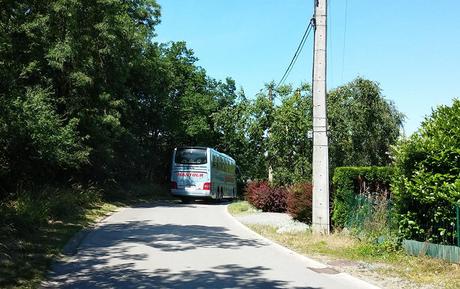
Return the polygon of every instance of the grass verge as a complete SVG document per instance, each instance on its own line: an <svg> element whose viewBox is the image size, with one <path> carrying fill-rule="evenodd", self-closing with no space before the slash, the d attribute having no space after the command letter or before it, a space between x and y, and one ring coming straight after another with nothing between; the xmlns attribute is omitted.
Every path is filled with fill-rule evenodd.
<svg viewBox="0 0 460 289"><path fill-rule="evenodd" d="M102 198L102 191L92 188L48 189L37 194L23 194L13 199L0 203L0 288L37 288L45 277L46 273L49 269L52 261L59 257L67 241L80 230L93 224L115 211L118 207L150 202L156 200L169 198L165 189L147 184L140 184L117 189L120 191L107 194L109 201L106 197Z"/></svg>
<svg viewBox="0 0 460 289"><path fill-rule="evenodd" d="M425 286L433 286L430 288L460 288L460 265L450 263L440 260L427 257L420 257L408 256L402 251L388 248L384 245L362 241L352 235L340 233L335 233L328 235L317 235L310 232L294 233L277 233L277 228L265 225L247 225L255 232L297 252L330 264L336 264L347 272L379 281L378 283L385 286L385 279L397 278L403 281L386 285L393 288L414 288L418 285ZM232 203L229 207L229 212L234 215L238 215L242 206L247 213L252 208L247 208L248 204Z"/></svg>
<svg viewBox="0 0 460 289"><path fill-rule="evenodd" d="M259 212L259 210L258 210L252 206L246 201L238 201L233 203L228 206L228 211L233 215L242 215L254 213Z"/></svg>

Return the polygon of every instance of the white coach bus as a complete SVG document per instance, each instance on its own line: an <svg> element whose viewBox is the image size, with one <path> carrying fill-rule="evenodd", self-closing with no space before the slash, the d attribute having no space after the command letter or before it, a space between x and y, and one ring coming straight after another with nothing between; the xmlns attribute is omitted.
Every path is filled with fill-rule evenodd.
<svg viewBox="0 0 460 289"><path fill-rule="evenodd" d="M174 149L172 161L171 174L171 194L182 199L182 201L187 201L188 199L209 198L220 200L224 198L235 198L237 193L236 188L236 164L234 159L227 155L207 147L180 147Z"/></svg>

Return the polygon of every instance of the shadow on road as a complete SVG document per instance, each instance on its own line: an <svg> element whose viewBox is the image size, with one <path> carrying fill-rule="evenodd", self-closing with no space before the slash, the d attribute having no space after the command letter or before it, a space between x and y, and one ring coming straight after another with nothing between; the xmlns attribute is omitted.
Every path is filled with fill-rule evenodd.
<svg viewBox="0 0 460 289"><path fill-rule="evenodd" d="M166 269L161 269L150 272L141 271L133 269L134 264L128 264L106 267L95 271L94 264L88 263L84 263L82 268L77 272L69 272L68 276L59 276L67 282L64 284L60 283L59 288L161 288L181 289L186 288L219 289L219 288L248 289L276 289L287 288L298 289L302 288L307 289L319 289L319 287L297 287L289 286L288 282L277 280L271 280L260 276L268 269L262 266L250 267L244 267L233 264L223 265L215 267L210 270L201 271L189 270L178 272L172 272ZM53 284L49 284L46 288L53 288ZM85 278L90 275L92 278Z"/></svg>
<svg viewBox="0 0 460 289"><path fill-rule="evenodd" d="M226 264L217 266L204 270L192 270L187 267L180 267L173 271L167 269L149 269L149 262L155 262L157 268L169 260L160 260L171 253L210 248L225 250L236 250L247 247L258 248L268 245L255 239L239 237L226 228L220 226L165 224L157 224L148 220L133 220L120 223L108 223L101 226L87 236L75 258L60 262L54 266L54 272L50 274L50 280L41 288L176 288L249 288L299 288L318 289L309 287L294 287L289 282L273 279L264 274L270 269L263 266L243 266L235 264ZM187 205L166 203L153 205L173 207L196 206L193 204ZM151 257L157 256L161 259L155 259Z"/></svg>
<svg viewBox="0 0 460 289"><path fill-rule="evenodd" d="M122 224L108 224L101 227L95 232L89 236L81 249L89 248L101 250L110 249L114 249L118 243L133 243L145 245L165 251L181 251L190 250L202 248L237 249L245 246L256 247L265 246L260 241L253 239L244 239L230 233L226 228L217 226L191 225L163 224L149 224L145 221L130 221Z"/></svg>

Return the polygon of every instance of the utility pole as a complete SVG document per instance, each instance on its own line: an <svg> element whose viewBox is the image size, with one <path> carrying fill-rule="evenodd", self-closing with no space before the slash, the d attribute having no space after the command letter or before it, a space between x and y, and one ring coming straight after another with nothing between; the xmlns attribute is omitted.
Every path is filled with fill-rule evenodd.
<svg viewBox="0 0 460 289"><path fill-rule="evenodd" d="M326 105L326 53L327 11L327 0L314 0L314 48L313 87L313 167L313 208L312 225L314 233L329 234L330 221L329 220L329 168L328 145Z"/></svg>
<svg viewBox="0 0 460 289"><path fill-rule="evenodd" d="M268 180L270 184L273 183L273 173L272 164L268 150L267 150L268 168ZM268 95L271 105L273 106L274 99L273 94L273 83L270 83L268 89L269 87ZM270 130L268 130L268 134L267 135L269 140L270 138Z"/></svg>

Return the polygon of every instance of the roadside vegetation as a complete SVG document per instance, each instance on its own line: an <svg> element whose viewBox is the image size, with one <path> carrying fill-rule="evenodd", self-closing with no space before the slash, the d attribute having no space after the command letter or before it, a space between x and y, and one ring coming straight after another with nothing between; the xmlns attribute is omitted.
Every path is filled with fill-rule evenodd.
<svg viewBox="0 0 460 289"><path fill-rule="evenodd" d="M428 257L421 257L409 256L397 247L392 246L387 243L379 243L363 236L360 237L347 230L338 230L328 235L314 235L310 230L302 232L278 232L276 227L265 225L248 224L249 228L263 236L306 256L310 257L336 268L340 271L347 272L358 277L363 277L378 284L385 285L384 288L415 288L419 285L432 286L436 288L458 288L460 284L460 265L449 263L445 261ZM228 209L232 215L237 216L253 213L262 213L245 201L239 201L229 205Z"/></svg>
<svg viewBox="0 0 460 289"><path fill-rule="evenodd" d="M460 265L428 257L419 257L409 256L402 251L369 241L363 240L349 234L344 234L340 232L334 233L328 236L322 235L315 235L310 232L300 233L277 233L275 228L269 226L251 225L250 228L260 234L299 253L315 258L328 264L338 264L339 269L355 274L359 277L367 275L368 278L374 278L380 281L385 278L397 277L420 285L432 285L436 288L460 288ZM352 261L356 264L343 262L333 262L343 260ZM404 282L399 282L399 288L405 288ZM355 270L360 266L368 269ZM415 286L408 285L408 289Z"/></svg>
<svg viewBox="0 0 460 289"><path fill-rule="evenodd" d="M302 253L313 255L318 254L354 261L372 262L385 265L376 267L378 272L401 277L420 284L429 284L444 288L460 288L460 280L459 249L458 225L460 221L456 211L460 204L460 130L460 100L454 99L452 107L440 106L423 122L421 128L409 138L402 138L395 144L390 147L390 161L384 166L340 166L335 168L332 179L331 218L334 233L329 236L317 236L307 232L300 234L279 234L274 227L253 225L253 229L261 234ZM311 224L312 204L312 185L295 182L295 173L292 172L291 184L283 182L271 183L264 181L250 182L245 189L245 198L248 203L238 203L230 205L230 210L235 214L242 211L254 212L251 206L265 212L287 212L295 219ZM368 160L371 164L379 158L377 155L374 161Z"/></svg>
<svg viewBox="0 0 460 289"><path fill-rule="evenodd" d="M46 193L42 191L35 193L23 194L18 198L2 204L0 211L2 218L0 222L0 288L37 288L46 275L52 261L60 257L67 242L78 232L91 226L120 207L168 199L167 189L157 186L145 184L128 187L122 192L112 192L110 198L104 197L101 191L93 187L76 187L69 189L46 188Z"/></svg>
<svg viewBox="0 0 460 289"><path fill-rule="evenodd" d="M253 213L260 212L260 210L258 210L254 207L250 205L247 201L240 201L232 203L228 208L228 211L233 215L244 215Z"/></svg>
<svg viewBox="0 0 460 289"><path fill-rule="evenodd" d="M1 208L2 219L0 233L0 287L5 288L36 288L44 277L53 259L59 255L67 241L78 231L94 222L106 214L116 209L116 206L102 202L91 190L83 190L79 192L68 191L64 192L55 191L55 196L51 199L24 195L17 199L4 204Z"/></svg>

